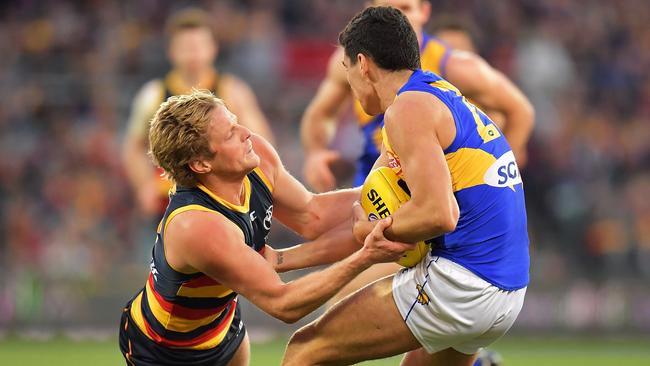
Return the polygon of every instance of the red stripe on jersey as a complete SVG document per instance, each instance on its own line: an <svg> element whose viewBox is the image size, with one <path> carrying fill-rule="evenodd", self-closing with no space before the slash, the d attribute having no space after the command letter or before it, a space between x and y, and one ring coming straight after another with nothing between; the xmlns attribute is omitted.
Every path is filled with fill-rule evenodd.
<svg viewBox="0 0 650 366"><path fill-rule="evenodd" d="M148 280L148 285L151 289L155 297L154 300L158 302L163 309L174 316L184 318L190 320L195 320L204 318L218 313L224 310L230 302L228 302L223 305L216 308L202 309L194 309L175 304L166 300L155 290L152 276L150 276ZM147 302L143 302L144 305Z"/></svg>

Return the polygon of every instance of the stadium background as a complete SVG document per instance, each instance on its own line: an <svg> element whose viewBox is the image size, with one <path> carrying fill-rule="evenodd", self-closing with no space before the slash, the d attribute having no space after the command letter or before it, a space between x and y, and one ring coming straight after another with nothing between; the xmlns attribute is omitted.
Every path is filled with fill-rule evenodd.
<svg viewBox="0 0 650 366"><path fill-rule="evenodd" d="M29 357L48 357L38 364L83 364L81 360L91 358L95 364L120 362L114 338L122 305L144 282L152 236L139 229L144 223L133 202L119 158L121 144L132 97L144 81L163 75L168 67L162 30L167 15L187 5L199 5L211 13L220 39L219 68L238 74L252 85L276 135L279 152L288 168L300 177L303 156L298 135L299 120L321 77L339 31L363 5L362 1L323 0L223 1L21 1L0 3L0 255L0 364L28 364ZM644 0L532 1L433 0L433 21L443 14L461 18L472 25L480 54L519 84L536 107L537 118L524 176L530 224L532 263L532 281L523 310L514 328L502 343L502 351L511 364L534 364L535 354L555 365L578 354L597 354L591 364L610 359L646 365L650 360L650 160L650 4ZM269 360L253 359L258 364L277 363L283 341L293 328L262 315L249 304L244 315L254 340L278 339L269 345L253 344L253 355L272 348ZM354 124L345 122L334 143L351 162L356 154ZM297 242L298 238L276 227L270 243L282 247ZM350 174L351 164L341 166L342 177ZM561 340L536 342L537 336Z"/></svg>

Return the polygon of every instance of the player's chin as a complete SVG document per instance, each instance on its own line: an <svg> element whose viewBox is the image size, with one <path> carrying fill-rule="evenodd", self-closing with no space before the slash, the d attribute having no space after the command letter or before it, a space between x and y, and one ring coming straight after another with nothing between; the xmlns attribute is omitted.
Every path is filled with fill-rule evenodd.
<svg viewBox="0 0 650 366"><path fill-rule="evenodd" d="M250 166L253 168L257 167L260 163L261 159L260 159L259 155L256 154L254 150L250 150L246 155L245 159L248 166Z"/></svg>

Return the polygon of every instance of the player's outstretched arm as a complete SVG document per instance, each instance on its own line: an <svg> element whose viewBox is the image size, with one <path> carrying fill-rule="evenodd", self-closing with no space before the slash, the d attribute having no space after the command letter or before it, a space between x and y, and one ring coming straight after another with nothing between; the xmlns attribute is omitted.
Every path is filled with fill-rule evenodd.
<svg viewBox="0 0 650 366"><path fill-rule="evenodd" d="M267 245L264 255L277 272L285 272L293 270L312 267L336 262L348 256L361 248L361 244L352 236L352 223L351 220L342 223L313 240L284 249L274 249Z"/></svg>
<svg viewBox="0 0 650 366"><path fill-rule="evenodd" d="M232 75L228 75L224 77L224 85L227 86L227 91L224 96L224 100L233 113L238 116L238 122L246 127L255 133L260 135L272 144L275 144L275 138L269 123L262 112L255 95L249 85L242 80Z"/></svg>
<svg viewBox="0 0 650 366"><path fill-rule="evenodd" d="M330 57L326 77L321 83L315 96L308 106L301 120L301 138L305 154L305 163L303 169L304 176L308 184L318 192L324 192L336 188L336 181L329 164L339 158L338 152L329 149L329 145L335 133L338 122L338 115L342 108L350 98L351 91L346 78L344 69L340 62L344 59L341 47Z"/></svg>
<svg viewBox="0 0 650 366"><path fill-rule="evenodd" d="M245 244L241 230L219 214L199 211L189 211L177 215L167 228L165 240L167 258L172 266L183 272L199 271L206 274L250 300L254 304L269 314L287 323L295 322L316 309L324 303L359 273L375 263L396 260L404 250L411 249L410 245L383 240L383 230L390 224L389 220L380 223L372 233L367 245L347 258L321 271L312 273L295 281L284 283L266 260Z"/></svg>
<svg viewBox="0 0 650 366"><path fill-rule="evenodd" d="M514 153L520 166L524 166L526 162L526 146L534 125L534 108L523 92L499 71L493 68L481 58L473 53L458 51L452 51L446 68L446 78L453 84L466 96L485 108L501 113L505 119L504 134Z"/></svg>
<svg viewBox="0 0 650 366"><path fill-rule="evenodd" d="M397 97L396 101L390 106L385 115L385 129L391 148L399 157L404 176L411 192L411 199L393 213L393 225L386 230L386 237L392 240L415 242L429 239L454 230L459 216L459 209L452 190L452 182L440 140L453 140L453 131L449 128L454 125L451 113L442 101L429 94L417 92L405 92Z"/></svg>
<svg viewBox="0 0 650 366"><path fill-rule="evenodd" d="M343 222L352 219L352 205L359 197L360 189L344 189L326 193L316 194L309 191L285 169L275 149L269 143L254 135L251 139L257 154L261 157L260 168L272 182L274 203L273 216L287 226L309 240L315 239Z"/></svg>

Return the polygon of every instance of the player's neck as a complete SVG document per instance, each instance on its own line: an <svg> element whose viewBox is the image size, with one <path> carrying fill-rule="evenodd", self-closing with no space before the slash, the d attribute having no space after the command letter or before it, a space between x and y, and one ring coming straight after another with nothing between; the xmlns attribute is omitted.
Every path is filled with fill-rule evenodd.
<svg viewBox="0 0 650 366"><path fill-rule="evenodd" d="M406 69L392 72L385 72L377 83L375 88L379 97L381 110L384 111L392 104L399 90L409 79L414 71Z"/></svg>
<svg viewBox="0 0 650 366"><path fill-rule="evenodd" d="M246 175L241 176L221 177L211 174L207 174L199 179L200 183L215 195L227 201L236 205L243 205L245 201L245 189L244 182Z"/></svg>
<svg viewBox="0 0 650 366"><path fill-rule="evenodd" d="M205 89L209 89L213 87L214 76L216 72L213 68L207 68L196 71L186 70L177 69L176 71L183 85L183 88L189 90L193 88Z"/></svg>

